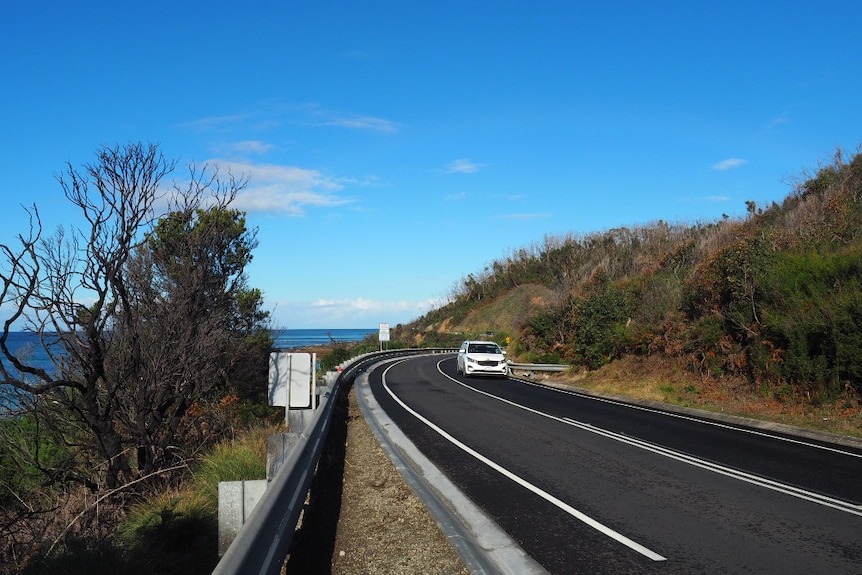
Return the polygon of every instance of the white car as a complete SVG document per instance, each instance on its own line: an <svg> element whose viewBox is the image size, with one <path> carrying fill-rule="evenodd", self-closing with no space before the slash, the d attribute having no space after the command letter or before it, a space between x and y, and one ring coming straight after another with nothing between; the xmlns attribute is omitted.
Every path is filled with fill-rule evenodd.
<svg viewBox="0 0 862 575"><path fill-rule="evenodd" d="M509 371L505 353L496 342L470 340L462 343L459 349L457 357L457 372L467 376L476 375L489 375L506 377Z"/></svg>

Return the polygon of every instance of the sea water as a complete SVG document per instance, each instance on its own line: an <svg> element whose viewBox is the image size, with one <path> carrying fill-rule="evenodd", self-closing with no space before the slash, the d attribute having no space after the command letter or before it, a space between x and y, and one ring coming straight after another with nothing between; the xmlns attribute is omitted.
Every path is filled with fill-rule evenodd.
<svg viewBox="0 0 862 575"><path fill-rule="evenodd" d="M7 347L13 355L20 359L24 363L33 367L41 368L50 371L54 368L49 357L41 343L38 335L28 332L9 332L6 342ZM0 357L0 359L7 368L11 367L5 357ZM46 337L47 340L50 344L54 338Z"/></svg>
<svg viewBox="0 0 862 575"><path fill-rule="evenodd" d="M345 329L292 329L278 330L274 332L274 349L292 349L338 343L353 343L361 341L369 335L377 333L377 329ZM48 370L53 367L44 349L40 343L38 335L27 332L10 332L7 339L7 345L11 352L21 358L25 363ZM4 358L0 358L7 367L8 363Z"/></svg>
<svg viewBox="0 0 862 575"><path fill-rule="evenodd" d="M274 332L275 340L273 347L277 349L290 349L331 344L332 343L352 343L364 340L367 336L377 333L378 329L287 329Z"/></svg>

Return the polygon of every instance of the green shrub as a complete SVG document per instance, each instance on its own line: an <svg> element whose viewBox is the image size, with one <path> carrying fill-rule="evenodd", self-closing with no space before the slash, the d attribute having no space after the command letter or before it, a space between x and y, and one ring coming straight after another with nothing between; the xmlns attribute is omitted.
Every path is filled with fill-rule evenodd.
<svg viewBox="0 0 862 575"><path fill-rule="evenodd" d="M214 513L212 501L206 493L191 490L178 493L161 494L132 509L118 532L117 538L128 564L124 572L151 573L180 573L201 574L210 573L218 561L217 550L217 500Z"/></svg>
<svg viewBox="0 0 862 575"><path fill-rule="evenodd" d="M852 251L830 254L809 253L781 256L768 278L764 306L765 336L784 352L779 373L786 380L802 386L825 399L833 398L842 392L847 384L862 392L862 269L862 253Z"/></svg>
<svg viewBox="0 0 862 575"><path fill-rule="evenodd" d="M0 500L3 504L16 505L21 500L32 500L43 488L43 484L61 479L62 475L59 473L74 456L74 452L58 435L39 423L37 417L31 413L0 421L0 487Z"/></svg>
<svg viewBox="0 0 862 575"><path fill-rule="evenodd" d="M600 367L612 359L624 348L620 346L620 335L624 333L624 327L629 317L631 306L627 293L613 284L607 284L576 305L573 335L575 355L581 362L592 370Z"/></svg>
<svg viewBox="0 0 862 575"><path fill-rule="evenodd" d="M324 372L332 370L342 363L353 357L353 353L350 348L343 346L336 346L320 359L321 368Z"/></svg>
<svg viewBox="0 0 862 575"><path fill-rule="evenodd" d="M534 315L527 321L527 325L532 335L542 346L549 347L560 340L558 335L567 331L567 327L564 313L558 309L547 309L539 312Z"/></svg>
<svg viewBox="0 0 862 575"><path fill-rule="evenodd" d="M715 350L718 346L720 341L726 334L725 328L722 319L713 315L710 315L699 319L693 326L692 333L698 348L708 350Z"/></svg>
<svg viewBox="0 0 862 575"><path fill-rule="evenodd" d="M275 432L271 427L257 427L248 431L237 439L220 443L196 466L194 473L194 490L202 494L212 510L217 511L218 493L218 483L222 481L234 481L266 478L266 445L267 435Z"/></svg>
<svg viewBox="0 0 862 575"><path fill-rule="evenodd" d="M552 364L561 364L565 362L558 352L543 351L541 352L536 352L528 353L525 358L525 363Z"/></svg>
<svg viewBox="0 0 862 575"><path fill-rule="evenodd" d="M220 443L211 450L195 468L190 480L181 488L156 494L132 508L118 529L116 541L118 555L124 562L122 568L109 571L135 574L154 573L201 574L210 573L217 562L218 484L222 481L262 479L266 478L266 437L277 430L267 426L260 426L249 430L237 439ZM83 573L96 571L79 571Z"/></svg>
<svg viewBox="0 0 862 575"><path fill-rule="evenodd" d="M60 545L54 549L50 555L37 557L21 571L22 575L84 575L92 573L122 573L130 575L142 575L147 571L141 570L135 570L133 563L127 560L120 548L106 540L96 540L88 538L69 537Z"/></svg>

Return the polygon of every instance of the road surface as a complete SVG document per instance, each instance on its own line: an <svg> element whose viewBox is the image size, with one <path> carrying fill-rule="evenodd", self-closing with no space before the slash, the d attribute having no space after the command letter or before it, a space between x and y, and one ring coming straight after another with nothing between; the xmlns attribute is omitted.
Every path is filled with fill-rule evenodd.
<svg viewBox="0 0 862 575"><path fill-rule="evenodd" d="M862 572L862 450L614 401L511 379L466 378L456 374L454 355L411 358L382 366L368 375L376 399L402 430L448 477L517 541L526 552L551 573L714 573L837 574Z"/></svg>

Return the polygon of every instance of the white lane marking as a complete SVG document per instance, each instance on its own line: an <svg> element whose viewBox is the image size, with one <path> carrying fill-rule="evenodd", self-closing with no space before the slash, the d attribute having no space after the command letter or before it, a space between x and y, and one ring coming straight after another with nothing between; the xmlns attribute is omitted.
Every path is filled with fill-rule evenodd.
<svg viewBox="0 0 862 575"><path fill-rule="evenodd" d="M442 361L437 364L438 371L447 378L472 391L537 415L579 428L586 431L637 447L704 469L779 492L862 517L862 507L851 503L751 474L702 459L632 437L602 429L591 424L578 422L572 419L552 415L514 402L479 389L453 378L443 372L439 365ZM685 418L697 422L704 422L696 418ZM633 407L628 404L619 403L623 407ZM729 429L739 430L731 426L725 426ZM654 410L660 415L666 412ZM581 396L590 399L595 399L591 396ZM768 437L773 437L764 433Z"/></svg>
<svg viewBox="0 0 862 575"><path fill-rule="evenodd" d="M752 429L739 427L715 421L657 409L623 402L610 399L544 385L518 378L511 378L517 381L534 387L538 387L560 393L637 410L648 412L707 425L771 439L818 449L857 458L862 458L862 454L847 451L834 447L822 445L798 439L776 435ZM467 385L459 381L463 385Z"/></svg>
<svg viewBox="0 0 862 575"><path fill-rule="evenodd" d="M862 512L856 505L820 494L718 464L676 451L632 437L602 429L589 424L578 422L569 418L562 418L562 421L578 428L661 455L710 471L769 489L856 515L862 516Z"/></svg>
<svg viewBox="0 0 862 575"><path fill-rule="evenodd" d="M405 410L458 448L530 491L596 530L654 561L665 561L666 558L604 525L529 482L469 447L452 436L405 404L389 387L386 381L387 372L400 362L387 367L382 376L382 384L387 393Z"/></svg>

